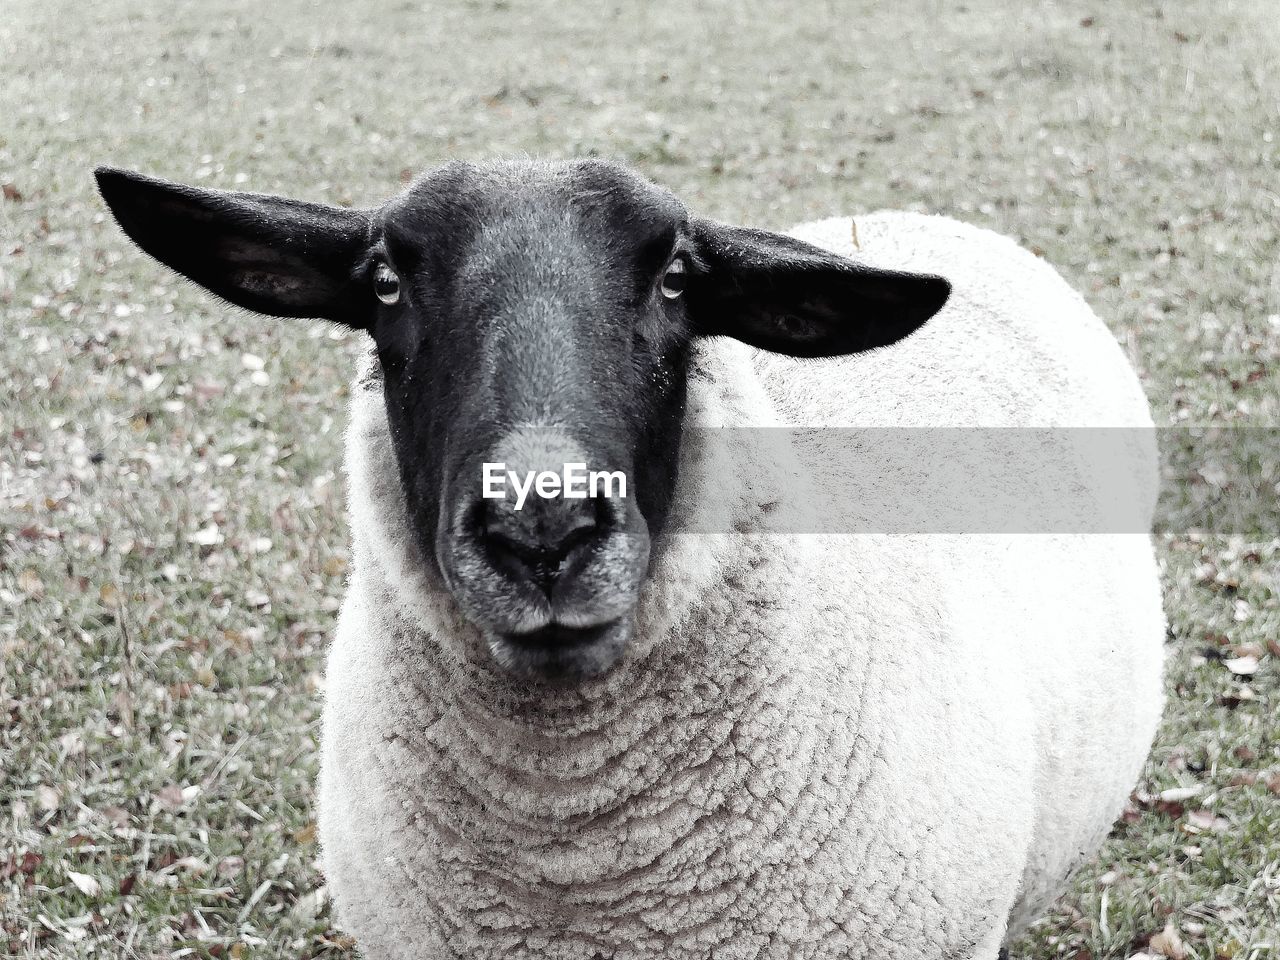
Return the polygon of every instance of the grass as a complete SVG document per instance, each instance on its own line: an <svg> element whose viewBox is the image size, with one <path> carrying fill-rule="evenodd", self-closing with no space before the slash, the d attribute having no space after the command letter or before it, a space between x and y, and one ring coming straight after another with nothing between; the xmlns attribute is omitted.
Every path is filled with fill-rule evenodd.
<svg viewBox="0 0 1280 960"><path fill-rule="evenodd" d="M90 167L108 161L181 180L359 204L376 202L417 170L448 159L525 151L556 156L596 153L628 159L709 215L767 226L888 205L943 212L994 228L1044 252L1105 316L1143 374L1160 423L1276 425L1280 401L1280 29L1272 0L1093 3L908 0L896 4L657 2L640 6L489 0L318 5L303 3L12 0L0 22L0 183L0 371L7 386L0 421L0 946L18 957L343 957L354 951L329 921L312 824L320 669L347 562L338 459L353 341L304 323L272 323L220 308L128 247L91 191ZM1246 960L1280 956L1280 581L1280 541L1174 534L1160 540L1171 626L1168 717L1134 804L1096 862L1014 955L1101 960L1142 952ZM1253 678L1234 677L1222 660L1244 652L1261 660Z"/></svg>

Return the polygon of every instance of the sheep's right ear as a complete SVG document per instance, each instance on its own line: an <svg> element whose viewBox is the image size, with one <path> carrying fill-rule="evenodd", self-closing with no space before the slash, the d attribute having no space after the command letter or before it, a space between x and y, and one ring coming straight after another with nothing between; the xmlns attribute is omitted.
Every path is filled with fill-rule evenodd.
<svg viewBox="0 0 1280 960"><path fill-rule="evenodd" d="M323 318L364 329L372 318L373 295L359 273L369 245L370 215L364 212L270 196L199 189L102 166L95 171L98 188L123 231L148 254L232 304L272 316Z"/></svg>

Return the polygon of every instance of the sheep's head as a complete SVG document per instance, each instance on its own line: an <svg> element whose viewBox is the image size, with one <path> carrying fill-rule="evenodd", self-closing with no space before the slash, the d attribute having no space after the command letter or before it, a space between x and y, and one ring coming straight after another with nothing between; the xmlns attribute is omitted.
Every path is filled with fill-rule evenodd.
<svg viewBox="0 0 1280 960"><path fill-rule="evenodd" d="M564 680L598 674L613 665L626 647L653 540L662 534L676 483L690 345L695 336L729 335L761 348L807 358L841 355L890 344L912 333L943 305L950 291L945 279L870 269L784 236L691 218L677 198L622 167L596 160L556 165L531 162L446 165L375 210L351 210L272 197L195 189L106 168L96 172L101 191L124 231L146 252L231 303L271 316L323 318L368 332L376 345L405 504L420 552L502 663L527 676ZM524 494L515 491L534 471L557 474Z"/></svg>

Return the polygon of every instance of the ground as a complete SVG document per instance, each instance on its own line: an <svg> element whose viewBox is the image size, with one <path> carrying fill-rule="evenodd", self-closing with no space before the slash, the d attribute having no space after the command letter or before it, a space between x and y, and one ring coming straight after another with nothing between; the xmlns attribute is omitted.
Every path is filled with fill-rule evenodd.
<svg viewBox="0 0 1280 960"><path fill-rule="evenodd" d="M89 169L105 161L200 184L371 205L420 170L449 159L517 153L625 158L712 217L773 227L841 212L897 207L947 213L1012 235L1056 264L1109 323L1142 374L1160 424L1274 425L1280 408L1280 36L1273 0L1083 3L915 0L857 4L664 0L643 4L499 0L364 3L10 0L0 21L0 377L0 709L0 948L22 957L341 957L353 949L331 925L317 861L312 803L322 656L347 568L338 450L355 338L307 322L269 322L220 306L131 249L94 195ZM1251 960L1280 954L1280 583L1280 539L1177 531L1159 537L1170 622L1167 720L1133 803L1096 862L1013 955L1101 960L1139 954Z"/></svg>

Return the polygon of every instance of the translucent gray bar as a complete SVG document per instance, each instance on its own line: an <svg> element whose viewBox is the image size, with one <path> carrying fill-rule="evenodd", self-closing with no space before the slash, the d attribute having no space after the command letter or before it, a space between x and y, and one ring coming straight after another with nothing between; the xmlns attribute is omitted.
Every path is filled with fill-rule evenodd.
<svg viewBox="0 0 1280 960"><path fill-rule="evenodd" d="M1177 427L1173 428L948 428L859 429L721 428L687 430L684 440L687 472L707 479L697 503L678 503L672 529L685 533L722 533L749 528L757 532L830 534L1013 533L1227 533L1268 540L1280 534L1280 428ZM1159 482L1153 483L1152 464L1158 464Z"/></svg>

